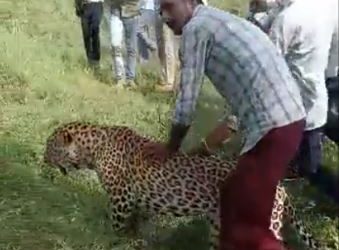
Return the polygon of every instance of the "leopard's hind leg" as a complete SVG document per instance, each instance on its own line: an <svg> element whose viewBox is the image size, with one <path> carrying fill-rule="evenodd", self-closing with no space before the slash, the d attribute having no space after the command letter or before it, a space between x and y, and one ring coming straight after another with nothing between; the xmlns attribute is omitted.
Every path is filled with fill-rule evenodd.
<svg viewBox="0 0 339 250"><path fill-rule="evenodd" d="M282 235L282 230L283 226L285 201L287 197L284 188L280 186L278 186L276 190L275 197L273 203L272 214L271 212L270 226L269 228L272 232L277 240L284 241Z"/></svg>
<svg viewBox="0 0 339 250"><path fill-rule="evenodd" d="M333 249L327 245L320 242L314 238L314 237L309 231L301 219L299 218L298 217L296 213L296 209L293 205L290 198L289 198L286 193L285 206L285 210L284 215L288 218L290 223L294 228L297 232L298 235L301 239L305 246L307 246L309 250L322 250Z"/></svg>
<svg viewBox="0 0 339 250"><path fill-rule="evenodd" d="M217 250L219 249L219 245L220 227L220 218L218 210L214 211L212 211L206 216L209 218L207 218L209 226L209 250Z"/></svg>

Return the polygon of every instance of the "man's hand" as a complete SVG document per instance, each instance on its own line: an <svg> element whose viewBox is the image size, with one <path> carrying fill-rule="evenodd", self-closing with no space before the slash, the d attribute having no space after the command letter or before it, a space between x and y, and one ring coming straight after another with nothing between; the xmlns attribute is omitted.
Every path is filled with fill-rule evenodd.
<svg viewBox="0 0 339 250"><path fill-rule="evenodd" d="M178 124L173 124L171 130L169 142L167 144L154 142L149 143L144 146L143 151L144 156L147 160L147 158L152 159L159 160L162 162L166 161L166 160L178 151L185 136L188 130L189 126L182 125Z"/></svg>
<svg viewBox="0 0 339 250"><path fill-rule="evenodd" d="M209 156L207 155L212 155L215 150L222 146L222 144L232 136L233 132L235 132L234 125L234 121L229 119L229 120L225 121L220 124L213 130L208 135L201 143L198 147L193 149L187 154L191 155L195 154Z"/></svg>
<svg viewBox="0 0 339 250"><path fill-rule="evenodd" d="M187 154L191 156L195 155L204 156L209 156L213 154L213 153L209 148L205 140L204 142L202 142L199 146L194 148L187 153Z"/></svg>
<svg viewBox="0 0 339 250"><path fill-rule="evenodd" d="M173 124L172 127L169 140L168 145L169 150L174 152L178 151L182 143L182 142L186 135L190 126L178 124Z"/></svg>

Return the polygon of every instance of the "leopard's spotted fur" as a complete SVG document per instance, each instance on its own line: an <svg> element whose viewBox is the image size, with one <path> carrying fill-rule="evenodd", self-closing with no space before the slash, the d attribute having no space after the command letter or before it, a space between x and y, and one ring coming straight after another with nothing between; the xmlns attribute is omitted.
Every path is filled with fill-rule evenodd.
<svg viewBox="0 0 339 250"><path fill-rule="evenodd" d="M177 216L200 215L206 215L211 226L210 233L211 249L217 249L219 227L218 202L218 188L221 182L225 180L235 167L236 161L226 161L212 157L186 156L180 153L171 158L164 164L160 165L158 161L150 162L145 162L141 154L143 145L151 140L141 136L130 128L122 126L102 126L75 122L64 125L56 129L48 139L44 157L46 163L59 168L65 174L69 168L90 168L96 171L105 189L109 195L112 208L113 227L118 230L123 228L127 220L135 208L145 208L150 212L156 214L171 214ZM272 214L270 228L278 239L282 240L281 233L283 215L287 215L298 229L301 236L310 249L320 249L317 242L302 228L301 221L295 220L294 210L289 201L284 187L280 185L277 189Z"/></svg>

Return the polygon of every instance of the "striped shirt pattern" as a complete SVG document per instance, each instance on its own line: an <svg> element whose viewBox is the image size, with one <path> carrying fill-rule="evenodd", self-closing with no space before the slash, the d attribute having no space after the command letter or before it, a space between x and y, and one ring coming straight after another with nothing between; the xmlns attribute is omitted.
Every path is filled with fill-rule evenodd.
<svg viewBox="0 0 339 250"><path fill-rule="evenodd" d="M189 125L192 121L192 114L194 113L204 74L208 77L218 91L226 100L230 106L233 113L239 120L239 129L241 129L245 139L241 153L245 153L256 145L259 140L268 132L274 128L286 125L304 118L305 114L299 89L291 74L285 61L268 37L257 27L246 20L226 12L208 6L198 5L194 11L192 19L184 26L180 47L181 73L180 86L173 118L174 123Z"/></svg>

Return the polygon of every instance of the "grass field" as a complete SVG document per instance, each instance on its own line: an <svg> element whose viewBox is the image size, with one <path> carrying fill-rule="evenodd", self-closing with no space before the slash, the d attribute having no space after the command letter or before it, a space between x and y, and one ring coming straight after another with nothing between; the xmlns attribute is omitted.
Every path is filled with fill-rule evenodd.
<svg viewBox="0 0 339 250"><path fill-rule="evenodd" d="M137 129L141 133L162 139L166 137L167 131L159 121L168 125L173 98L167 94L159 94L152 91L151 87L158 79L156 70L153 66L139 71L139 81L144 87L138 91L116 91L111 85L111 62L107 37L107 33L103 32L103 68L99 77L85 68L83 47L79 23L74 14L71 1L65 0L51 0L47 1L31 0L0 0L0 181L0 250L82 250L131 249L128 238L114 233L110 228L106 215L106 196L91 175L82 175L66 178L53 171L41 170L41 160L45 139L57 125L69 121L84 120L107 124L124 124ZM305 222L319 239L332 243L335 249L339 249L338 229L339 225L338 212L332 203L320 194L307 186L298 184L290 187ZM206 249L206 227L201 220L185 221L176 220L171 223L161 220L159 226L159 233L164 237L152 248L158 250L172 250ZM186 148L192 146L213 126L221 111L222 101L207 82L198 105L196 121L185 143ZM326 147L326 165L334 169L339 163L337 149L329 143ZM231 1L225 2L215 0L219 7L242 8L241 2ZM295 240L294 231L287 231L287 236L298 249L302 249ZM309 198L318 200L316 208L305 209Z"/></svg>

